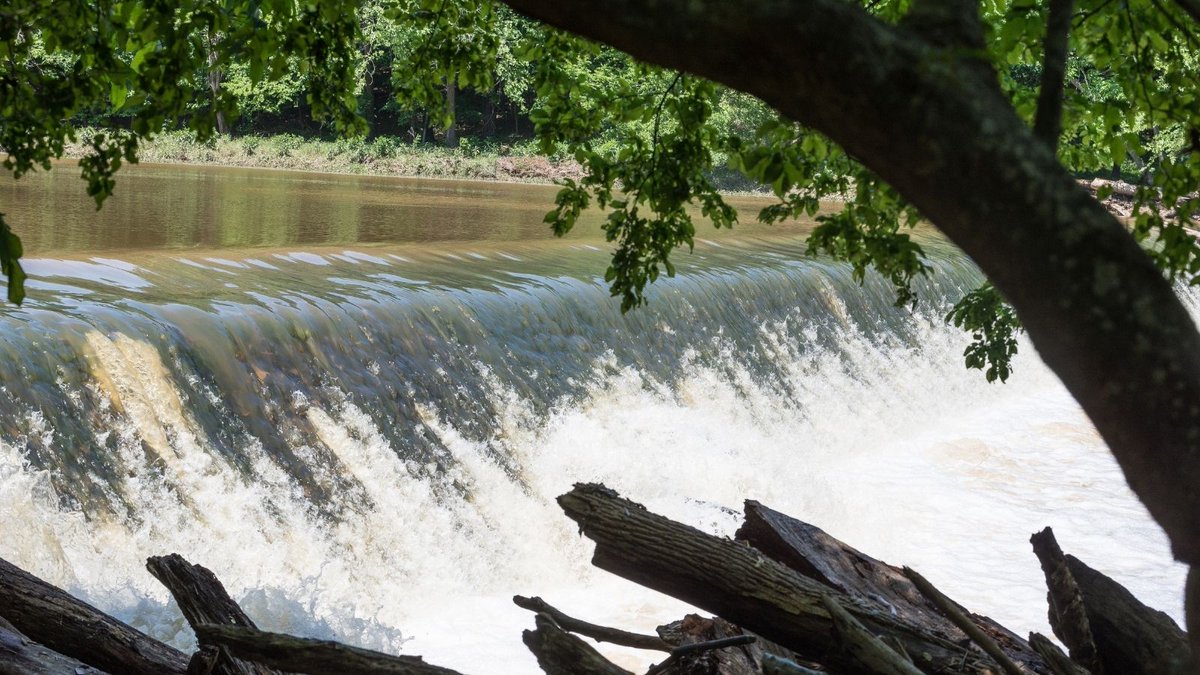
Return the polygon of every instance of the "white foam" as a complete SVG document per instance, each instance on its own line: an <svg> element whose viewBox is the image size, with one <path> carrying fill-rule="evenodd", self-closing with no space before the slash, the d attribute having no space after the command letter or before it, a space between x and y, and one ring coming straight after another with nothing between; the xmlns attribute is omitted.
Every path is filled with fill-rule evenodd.
<svg viewBox="0 0 1200 675"><path fill-rule="evenodd" d="M400 458L368 414L331 389L322 408L298 393L291 407L306 418L333 462L320 464L318 448L295 447L297 456L313 458L312 471L350 478L361 490L334 495L346 512L334 525L316 518L287 473L249 439L246 450L255 459L251 480L236 473L208 445L170 384L154 347L121 336L89 335L98 390L113 401L124 490L139 507L136 517L88 520L60 508L48 476L29 467L19 441L0 445L0 555L183 647L192 637L164 592L142 569L145 556L175 552L212 569L262 626L427 657L429 661L468 672L535 673L537 667L519 637L532 618L509 602L512 594L537 595L584 619L644 632L687 611L683 605L589 567L590 547L553 501L576 481L601 481L653 509L715 533L731 534L743 499L751 498L822 527L879 558L913 566L973 611L988 614L1017 631L1045 630L1045 586L1027 542L1030 532L1052 524L1064 548L1116 577L1142 599L1179 617L1183 569L1171 563L1164 538L1125 486L1120 472L1084 416L1026 344L1011 383L993 386L960 365L964 336L935 320L917 319L920 348L868 341L841 315L844 332L837 353L817 348L815 333L792 334L784 325L763 325L759 347L785 369L777 382L757 379L730 346L715 359L686 358L677 383L657 382L606 354L597 359L585 394L542 415L479 366L500 430L486 442L472 441L423 401L421 432L434 438L445 454L424 467ZM628 667L643 667L653 655L603 648ZM51 451L57 440L32 413L29 427ZM161 459L148 463L142 441Z"/></svg>

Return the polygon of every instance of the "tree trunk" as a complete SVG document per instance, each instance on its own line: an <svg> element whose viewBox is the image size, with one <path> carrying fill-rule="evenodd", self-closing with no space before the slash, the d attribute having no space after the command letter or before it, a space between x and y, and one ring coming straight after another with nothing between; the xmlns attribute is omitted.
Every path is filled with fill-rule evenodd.
<svg viewBox="0 0 1200 675"><path fill-rule="evenodd" d="M919 655L922 671L970 673L998 672L997 666L985 656L915 627L896 621L882 605L860 601L807 578L750 547L673 522L621 497L600 485L577 485L574 490L557 499L567 515L578 522L583 534L597 543L592 563L601 568L714 613L804 657L834 668L846 668L853 672L857 662L849 656L845 640L855 636L835 637L835 622L824 601L831 597L871 633L901 645L908 654Z"/></svg>
<svg viewBox="0 0 1200 675"><path fill-rule="evenodd" d="M189 624L193 629L202 624L230 625L251 628L257 628L253 622L229 596L222 584L210 570L199 565L193 565L176 553L162 557L152 557L147 560L147 568L172 594ZM214 675L277 675L278 671L233 657L226 649L218 647L215 654L204 654L198 657L206 661L205 672ZM201 651L212 645L200 640Z"/></svg>
<svg viewBox="0 0 1200 675"><path fill-rule="evenodd" d="M500 95L495 90L484 97L482 116L481 135L486 138L493 138L496 134L496 121L497 109L495 97Z"/></svg>
<svg viewBox="0 0 1200 675"><path fill-rule="evenodd" d="M223 72L217 64L218 56L216 46L222 38L219 34L211 34L209 40L208 66L207 81L210 90L213 107L217 107L220 96L220 91L223 80ZM215 114L218 134L228 135L229 131L224 112L218 109Z"/></svg>
<svg viewBox="0 0 1200 675"><path fill-rule="evenodd" d="M445 86L446 103L449 115L449 123L445 132L444 143L447 148L455 148L459 147L459 139L457 131L456 98L456 84L453 77L450 77Z"/></svg>
<svg viewBox="0 0 1200 675"><path fill-rule="evenodd" d="M964 0L913 4L927 11L943 9L945 23L963 27L960 44L939 44L936 25L888 25L855 4L832 0L729 2L725 0L617 0L604 4L572 0L505 0L513 9L557 27L609 44L656 65L685 70L755 95L793 119L827 135L898 190L976 262L1015 308L1041 356L1077 399L1105 439L1134 490L1169 535L1176 558L1200 565L1200 436L1200 337L1173 289L1119 221L1087 194L1020 118L1002 92L991 66L973 56L984 48L977 4Z"/></svg>
<svg viewBox="0 0 1200 675"><path fill-rule="evenodd" d="M103 613L57 588L0 559L0 613L22 634L52 650L108 672L135 675L184 675L189 660L184 654Z"/></svg>

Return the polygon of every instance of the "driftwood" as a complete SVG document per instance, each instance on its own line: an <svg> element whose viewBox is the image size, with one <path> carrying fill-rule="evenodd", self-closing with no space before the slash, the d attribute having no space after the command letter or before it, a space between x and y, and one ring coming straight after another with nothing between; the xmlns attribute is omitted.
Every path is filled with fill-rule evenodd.
<svg viewBox="0 0 1200 675"><path fill-rule="evenodd" d="M902 569L880 561L844 543L817 527L773 510L755 501L747 500L745 504L745 522L736 534L737 539L748 543L771 558L827 586L864 601L880 604L899 621L955 643L961 643L970 637L938 604L919 589ZM1019 636L987 617L970 613L955 603L951 612L966 617L1012 661L1034 672L1050 672L1043 658Z"/></svg>
<svg viewBox="0 0 1200 675"><path fill-rule="evenodd" d="M718 617L705 618L690 613L683 620L659 627L658 631L663 638L675 645L667 659L649 669L645 675L758 675L761 671L761 656L771 645L755 636L747 634L740 628Z"/></svg>
<svg viewBox="0 0 1200 675"><path fill-rule="evenodd" d="M199 565L193 565L177 554L147 559L147 568L172 594L185 618L193 629L202 624L229 625L257 629L256 625L229 596L223 585L211 571ZM189 665L189 675L276 675L278 671L263 665L237 659L224 648L200 640L200 648Z"/></svg>
<svg viewBox="0 0 1200 675"><path fill-rule="evenodd" d="M563 630L588 637L599 642L603 642L640 649L671 652L673 647L658 636L640 634L594 624L571 617L550 605L539 597L526 597L518 595L513 597L514 604L530 611L547 615Z"/></svg>
<svg viewBox="0 0 1200 675"><path fill-rule="evenodd" d="M821 599L829 612L833 621L833 636L840 646L840 654L846 667L853 672L883 675L923 675L921 671L903 654L890 646L866 628L829 595Z"/></svg>
<svg viewBox="0 0 1200 675"><path fill-rule="evenodd" d="M563 630L548 614L540 613L535 616L535 630L527 630L522 633L523 641L535 656L539 665L547 675L634 675L611 663L590 646L577 637Z"/></svg>
<svg viewBox="0 0 1200 675"><path fill-rule="evenodd" d="M218 645L227 649L239 659L264 664L285 672L316 675L459 675L455 671L425 663L420 657L391 655L330 641L302 638L237 626L201 624L194 627L198 637L203 642Z"/></svg>
<svg viewBox="0 0 1200 675"><path fill-rule="evenodd" d="M836 592L769 558L750 547L704 533L652 513L601 485L581 484L557 500L566 513L579 524L583 534L596 542L593 565L706 609L814 661L853 671L856 664L844 655L845 643L833 637L834 622L823 600L830 596L872 634L892 638L918 660L917 667L928 671L970 673L997 672L997 666L984 655L966 651L961 646L913 626L899 622L878 606Z"/></svg>
<svg viewBox="0 0 1200 675"><path fill-rule="evenodd" d="M25 636L4 618L0 616L0 675L104 675L103 671L91 667L78 660L65 656L36 643Z"/></svg>
<svg viewBox="0 0 1200 675"><path fill-rule="evenodd" d="M1073 659L1097 675L1182 674L1196 672L1187 636L1170 617L1141 603L1123 586L1062 551L1049 527L1031 537L1031 542L1040 562L1049 587L1050 623L1056 634L1069 649Z"/></svg>
<svg viewBox="0 0 1200 675"><path fill-rule="evenodd" d="M0 559L0 612L16 629L32 640L53 651L107 672L134 675L184 675L189 661L184 654L144 634L5 561Z"/></svg>
<svg viewBox="0 0 1200 675"><path fill-rule="evenodd" d="M1035 632L1030 634L1030 644L1044 659L1054 675L1091 675L1087 670L1073 661L1054 643L1043 635Z"/></svg>
<svg viewBox="0 0 1200 675"><path fill-rule="evenodd" d="M986 653L994 659L1008 675L1027 675L1029 671L1016 664L996 643L992 638L979 628L956 603L942 593L922 576L910 568L904 567L904 573L922 593L927 598L934 603L943 614L970 637Z"/></svg>

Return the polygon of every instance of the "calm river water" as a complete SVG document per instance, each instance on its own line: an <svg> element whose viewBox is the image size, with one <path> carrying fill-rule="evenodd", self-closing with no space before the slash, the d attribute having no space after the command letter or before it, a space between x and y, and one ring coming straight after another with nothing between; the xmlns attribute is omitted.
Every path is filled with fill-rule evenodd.
<svg viewBox="0 0 1200 675"><path fill-rule="evenodd" d="M649 306L622 317L602 280L608 253L594 213L568 239L553 240L542 220L556 188L188 167L138 166L120 173L116 195L98 213L70 164L0 185L0 209L26 243L30 298L22 308L0 305L0 555L164 639L188 648L193 637L165 592L142 567L147 556L176 552L215 571L260 626L423 656L435 663L474 673L536 673L519 635L532 618L509 602L513 594L537 595L581 618L642 631L682 615L682 604L590 568L588 545L552 501L577 481L601 481L649 507L712 532L732 534L743 499L751 498L810 522L880 558L914 567L970 608L1021 631L1047 631L1043 578L1028 543L1029 533L1051 524L1063 546L1178 618L1183 570L1171 562L1164 537L1132 495L1090 423L1026 344L1009 385L992 385L962 366L963 335L941 323L947 304L980 281L976 268L929 232L921 234L934 268L916 312L895 309L889 289L874 278L859 287L845 267L804 254L804 222L769 228L754 224L750 199L734 232L701 231L694 254L678 254L679 277L655 285ZM643 653L605 648L629 667L648 663Z"/></svg>

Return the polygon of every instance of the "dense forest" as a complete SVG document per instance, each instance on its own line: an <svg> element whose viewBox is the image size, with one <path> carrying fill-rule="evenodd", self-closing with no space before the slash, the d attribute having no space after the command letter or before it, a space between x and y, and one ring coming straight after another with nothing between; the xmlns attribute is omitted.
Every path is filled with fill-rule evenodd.
<svg viewBox="0 0 1200 675"><path fill-rule="evenodd" d="M613 116L611 99L627 99L661 104L680 84L675 73L645 66L615 49L599 46L547 62L545 27L504 7L453 2L427 9L428 2L373 0L359 5L355 71L357 82L356 110L366 125L338 148L352 156L386 158L407 146L440 145L472 152L563 154L566 144L536 144L538 125L548 120L550 106L558 116L553 123L588 127L594 148L614 156L630 137L648 138L658 132L659 114L648 117L638 108ZM202 70L179 74L179 82L190 96L185 105L198 118L214 116L219 133L232 137L282 136L283 146L307 139L336 140L344 136L326 116L314 115L310 67L299 59L290 59L284 71L267 77L253 70L252 58L238 59L239 49L215 49L221 41L238 39L267 19L257 16L227 14L228 26L200 31L187 41L188 48L201 53ZM1194 144L1183 125L1151 124L1139 113L1119 69L1070 55L1066 63L1066 155L1081 175L1111 174L1137 180L1157 158L1170 157ZM719 87L707 122L724 146L772 134L778 115L754 97ZM70 122L88 135L96 130L128 128L146 102L146 95L114 85L106 103L75 113ZM75 55L33 33L28 65L47 79L68 80L81 61ZM1023 112L1032 117L1042 73L1041 64L1015 58L1003 81ZM1126 149L1111 148L1113 160L1107 168L1096 165L1093 141L1116 128L1141 142ZM573 83L568 96L577 119L562 119L561 93L538 87L539 70L555 69L557 77ZM134 71L147 56L144 50L125 53L123 66ZM190 125L186 118L175 122L182 131ZM153 133L175 131L169 123ZM429 67L441 74L429 78ZM430 20L434 14L451 20Z"/></svg>

